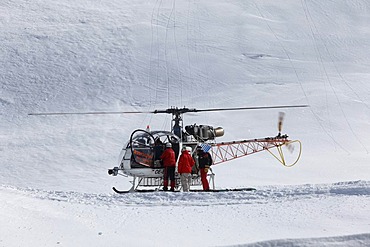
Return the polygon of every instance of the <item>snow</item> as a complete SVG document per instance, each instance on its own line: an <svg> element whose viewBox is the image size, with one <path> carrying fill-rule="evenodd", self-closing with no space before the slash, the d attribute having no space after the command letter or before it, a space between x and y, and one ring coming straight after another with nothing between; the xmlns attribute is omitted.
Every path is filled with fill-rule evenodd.
<svg viewBox="0 0 370 247"><path fill-rule="evenodd" d="M63 0L56 2L45 0L31 1L14 0L0 2L0 82L0 161L0 246L274 246L370 246L370 190L369 143L370 57L370 3L364 0L344 1L293 0L277 1L194 1L127 1ZM255 187L257 191L208 193L167 193L161 192L119 195L112 193L111 186L126 190L130 187L129 178L108 176L107 169L117 166L119 152L133 130L150 125L151 129L169 129L170 116L145 114L133 115L28 116L33 112L145 111L177 106L201 109L250 106L290 105L309 104L309 108L287 109L283 129L293 140L298 139L302 142L302 156L298 164L286 169L266 152L214 166L217 188ZM218 141L242 140L277 135L278 109L242 112L215 112L183 115L185 124L207 124L225 128L225 136Z"/></svg>
<svg viewBox="0 0 370 247"><path fill-rule="evenodd" d="M104 245L117 246L125 244L140 246L163 245L195 246L201 243L211 246L220 245L231 245L266 240L261 246L293 244L307 246L324 243L330 246L362 246L369 244L368 221L364 216L370 213L366 203L370 194L368 182L356 181L358 182L332 184L316 186L312 185L296 186L270 186L260 188L254 192L186 193L176 193L160 192L129 194L125 195L48 191L2 187L1 194L10 199L1 205L6 210L2 218L11 225L20 227L21 236L14 234L14 229L2 229L5 236L13 236L3 240L4 246L11 246L15 238L20 245L37 245L41 243L47 246L59 243L68 246L99 246ZM42 233L39 232L39 224L44 226ZM311 235L313 239L304 239ZM143 233L146 238L139 238ZM329 235L341 237L325 237ZM278 241L270 239L284 239ZM294 236L296 240L289 239Z"/></svg>

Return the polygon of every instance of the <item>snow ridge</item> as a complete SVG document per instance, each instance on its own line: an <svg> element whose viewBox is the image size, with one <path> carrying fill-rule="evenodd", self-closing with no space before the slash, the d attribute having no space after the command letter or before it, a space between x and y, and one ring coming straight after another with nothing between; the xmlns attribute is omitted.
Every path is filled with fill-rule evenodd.
<svg viewBox="0 0 370 247"><path fill-rule="evenodd" d="M277 203L287 201L292 201L306 199L355 196L366 197L370 197L370 181L361 181L356 181L342 182L331 184L288 186L268 186L259 188L255 191L224 192L210 193L199 192L185 193L181 192L179 193L161 192L122 194L103 194L57 191L49 191L30 188L20 188L2 185L4 189L14 190L39 199L88 205L105 206L182 206L198 206L221 205L258 204Z"/></svg>
<svg viewBox="0 0 370 247"><path fill-rule="evenodd" d="M350 246L354 247L359 246L370 246L370 234L354 234L356 235L351 235L331 237L312 238L294 239L288 239L274 240L259 242L243 245L236 245L242 247L266 247L281 246L292 247L296 246L305 247L313 247L320 246L331 247Z"/></svg>

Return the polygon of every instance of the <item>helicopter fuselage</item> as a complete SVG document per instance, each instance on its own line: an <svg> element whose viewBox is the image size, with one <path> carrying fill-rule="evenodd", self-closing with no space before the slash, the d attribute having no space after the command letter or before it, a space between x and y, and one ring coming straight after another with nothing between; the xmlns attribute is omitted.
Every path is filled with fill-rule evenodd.
<svg viewBox="0 0 370 247"><path fill-rule="evenodd" d="M171 143L177 160L179 159L179 154L183 144L178 136L171 132L167 131L147 131L138 129L133 132L129 140L122 150L119 159L119 170L126 175L136 177L163 177L163 166L160 160L160 156L164 150L166 143Z"/></svg>

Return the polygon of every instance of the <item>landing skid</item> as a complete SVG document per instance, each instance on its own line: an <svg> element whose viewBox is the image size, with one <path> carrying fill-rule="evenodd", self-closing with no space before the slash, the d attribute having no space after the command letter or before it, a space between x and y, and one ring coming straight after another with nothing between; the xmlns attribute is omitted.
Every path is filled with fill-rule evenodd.
<svg viewBox="0 0 370 247"><path fill-rule="evenodd" d="M155 177L156 178L146 177L139 177L133 176L132 187L128 190L119 190L113 187L113 191L119 194L131 193L140 192L138 193L147 192L180 192L181 190L180 180L179 177L176 177L176 182L175 191L169 191L171 190L165 191L163 189L163 179ZM190 192L226 192L249 191L253 191L257 189L253 188L233 188L219 189L215 189L215 175L210 167L211 174L208 174L209 180L208 178L211 189L209 191L205 191L200 189L202 184L199 176L195 175L192 176L192 181L191 186L197 186L198 189L191 189Z"/></svg>
<svg viewBox="0 0 370 247"><path fill-rule="evenodd" d="M200 190L190 190L190 192L229 192L249 191L254 191L257 189L253 188L236 188L234 189L213 189L208 191ZM113 191L119 194L133 193L140 192L138 193L156 192L181 192L177 190L175 191L168 191L148 189L146 191L145 189L137 190L131 191L133 190L124 190L126 191L119 190L114 187L113 186Z"/></svg>
<svg viewBox="0 0 370 247"><path fill-rule="evenodd" d="M151 189L144 190L146 189L138 190L119 190L114 187L112 187L113 191L119 194L133 193L140 192L151 192L160 191L158 190L149 190Z"/></svg>
<svg viewBox="0 0 370 247"><path fill-rule="evenodd" d="M234 188L232 189L212 189L207 191L201 190L190 190L190 192L229 192L246 191L254 191L257 189L253 188Z"/></svg>

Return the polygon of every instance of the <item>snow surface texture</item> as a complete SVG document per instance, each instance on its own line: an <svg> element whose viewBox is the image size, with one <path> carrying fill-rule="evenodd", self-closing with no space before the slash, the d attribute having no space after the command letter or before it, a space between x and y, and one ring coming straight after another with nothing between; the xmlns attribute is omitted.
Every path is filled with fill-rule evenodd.
<svg viewBox="0 0 370 247"><path fill-rule="evenodd" d="M370 246L370 168L369 164L370 136L370 85L370 3L365 0L341 1L293 0L275 1L216 1L190 0L186 1L164 0L150 1L42 0L35 1L14 0L0 2L0 86L0 161L0 246ZM173 106L203 109L225 107L283 105L309 104L310 108L285 110L286 116L282 132L302 141L303 151L300 162L292 168L283 168L266 152L215 166L217 188L256 187L255 192L201 193L165 193L117 195L112 193L111 186L126 190L130 187L129 178L107 176L107 169L117 166L118 153L135 128L170 129L170 116L144 114L139 115L72 116L38 117L26 115L32 112L126 111L164 109ZM201 113L184 115L185 124L205 124L224 127L226 134L219 141L257 138L277 135L277 110Z"/></svg>

